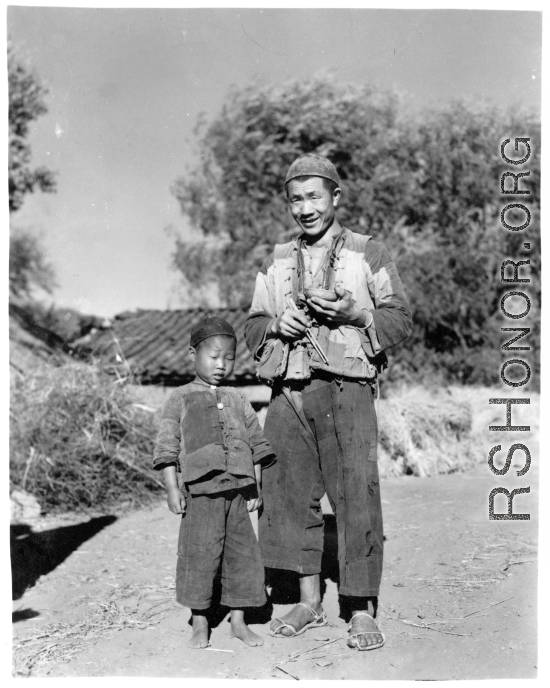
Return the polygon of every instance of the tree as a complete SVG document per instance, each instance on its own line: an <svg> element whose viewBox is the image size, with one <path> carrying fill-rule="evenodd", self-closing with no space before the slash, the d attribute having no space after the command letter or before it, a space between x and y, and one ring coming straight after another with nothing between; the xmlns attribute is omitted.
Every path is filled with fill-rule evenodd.
<svg viewBox="0 0 550 688"><path fill-rule="evenodd" d="M47 109L44 99L47 91L36 74L8 39L9 136L9 204L10 214L20 208L26 195L37 187L46 192L55 192L55 180L52 172L43 167L32 170L30 166L31 148L27 140L30 132L30 123L46 113ZM54 271L47 259L40 239L29 231L24 229L10 227L10 253L9 274L10 296L31 302L35 288L41 289L51 294L55 285Z"/></svg>
<svg viewBox="0 0 550 688"><path fill-rule="evenodd" d="M298 230L288 214L282 181L288 167L298 154L314 151L328 156L336 165L344 188L338 217L343 225L383 240L394 257L413 307L414 333L394 359L400 375L432 375L435 370L464 381L488 382L498 376L499 336L500 263L506 257L524 257L523 238L500 227L500 175L506 168L500 156L500 141L526 131L535 139L534 153L528 165L532 176L522 179L522 187L532 190L528 200L533 209L531 261L534 273L531 290L540 296L538 221L540 202L540 123L531 115L457 102L442 110L413 114L395 94L366 86L339 84L327 77L318 77L306 82L294 81L282 86L233 88L219 116L207 127L198 127L200 163L174 184L173 191L183 211L203 238L194 244L177 240L173 263L193 289L200 290L207 283L216 283L221 302L230 306L250 304L255 274L275 242L287 241Z"/></svg>
<svg viewBox="0 0 550 688"><path fill-rule="evenodd" d="M295 232L295 225L288 214L282 181L289 165L299 153L314 151L327 155L335 162L346 185L341 214L344 223L352 218L364 229L393 210L388 204L392 183L398 174L400 154L396 96L365 87L339 86L322 77L306 82L292 82L285 86L259 89L254 86L232 91L220 115L203 134L200 143L201 162L197 168L176 182L173 189L183 211L205 239L198 243L177 242L174 258L176 266L195 290L211 279L217 283L221 297L229 306L250 303L255 273L275 242L288 240ZM367 173L381 183L368 185Z"/></svg>
<svg viewBox="0 0 550 688"><path fill-rule="evenodd" d="M31 148L27 140L30 132L30 123L46 113L47 109L44 99L47 93L38 76L18 53L12 43L8 40L8 73L9 107L9 201L10 213L20 208L26 194L33 192L36 186L45 192L55 191L55 175L43 165L33 170L30 165L31 155Z"/></svg>
<svg viewBox="0 0 550 688"><path fill-rule="evenodd" d="M56 285L53 267L46 259L44 250L38 237L26 230L14 230L10 234L9 281L10 295L28 300L32 297L34 289L42 289L50 295Z"/></svg>
<svg viewBox="0 0 550 688"><path fill-rule="evenodd" d="M456 102L445 110L422 114L409 130L409 156L421 172L415 177L416 199L414 204L405 208L406 220L399 232L396 226L387 238L413 305L414 333L399 353L399 363L405 362L414 375L433 374L434 368L445 377L481 384L497 382L501 359L502 327L508 325L500 311L500 298L509 285L502 285L500 271L502 261L508 258L531 260L529 292L535 305L540 303L540 121L526 112L500 112L494 108ZM514 197L500 195L500 176L511 168L500 158L500 143L508 136L518 135L521 130L532 137L533 154L527 166L531 176L522 179L521 188L529 190L531 195L522 197L531 207L532 221L529 230L530 251L524 248L525 235L503 229L500 222L500 208ZM540 339L539 324L532 319L532 344L538 353ZM538 376L539 362L537 357L535 368Z"/></svg>

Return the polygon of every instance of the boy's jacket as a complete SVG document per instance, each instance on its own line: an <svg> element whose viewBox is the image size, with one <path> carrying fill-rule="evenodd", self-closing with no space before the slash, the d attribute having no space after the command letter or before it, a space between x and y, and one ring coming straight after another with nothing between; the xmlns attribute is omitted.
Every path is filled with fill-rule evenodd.
<svg viewBox="0 0 550 688"><path fill-rule="evenodd" d="M203 483L212 478L220 491L229 487L220 486L220 475L225 474L222 482L231 483L230 487L241 487L255 482L254 464L260 462L264 465L272 463L274 453L264 436L256 415L250 403L235 390L228 387L217 387L212 389L209 385L193 382L174 391L165 404L153 457L153 466L158 469L170 464L176 464L190 492L215 492ZM236 484L231 476L247 479Z"/></svg>

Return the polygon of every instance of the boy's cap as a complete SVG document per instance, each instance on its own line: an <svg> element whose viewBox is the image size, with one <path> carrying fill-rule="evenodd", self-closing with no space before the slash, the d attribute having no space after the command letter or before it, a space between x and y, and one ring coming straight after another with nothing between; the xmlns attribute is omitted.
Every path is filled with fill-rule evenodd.
<svg viewBox="0 0 550 688"><path fill-rule="evenodd" d="M207 316L193 326L190 337L190 346L195 347L204 340L210 337L218 335L224 335L232 337L236 340L236 335L232 326L223 318L216 316Z"/></svg>
<svg viewBox="0 0 550 688"><path fill-rule="evenodd" d="M285 179L285 187L293 178L304 176L314 176L323 177L331 180L340 186L340 182L338 174L334 165L326 157L312 153L308 153L297 158L290 166Z"/></svg>

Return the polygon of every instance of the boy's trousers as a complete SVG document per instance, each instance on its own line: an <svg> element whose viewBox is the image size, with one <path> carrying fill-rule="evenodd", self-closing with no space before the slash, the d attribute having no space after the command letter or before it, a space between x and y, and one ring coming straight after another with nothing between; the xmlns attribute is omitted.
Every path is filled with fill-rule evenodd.
<svg viewBox="0 0 550 688"><path fill-rule="evenodd" d="M264 570L258 544L247 509L246 501L241 491L232 490L209 495L187 495L187 508L180 525L176 579L176 598L179 603L192 609L203 610L211 606L214 579L221 565L222 596L221 604L231 608L262 606L266 601L264 582Z"/></svg>
<svg viewBox="0 0 550 688"><path fill-rule="evenodd" d="M266 418L264 433L277 455L277 462L262 475L264 510L259 522L259 536L264 566L289 570L308 575L320 573L323 548L323 518L319 502L326 491L337 522L340 581L339 594L346 596L378 596L381 578L383 557L383 528L377 457L377 424L374 406L374 390L370 385L326 376L293 386L295 391L275 387Z"/></svg>

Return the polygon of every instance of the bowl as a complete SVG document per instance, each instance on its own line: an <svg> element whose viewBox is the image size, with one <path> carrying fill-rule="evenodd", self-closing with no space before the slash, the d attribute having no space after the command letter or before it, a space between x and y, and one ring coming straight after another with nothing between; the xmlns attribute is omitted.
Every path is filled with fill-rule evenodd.
<svg viewBox="0 0 550 688"><path fill-rule="evenodd" d="M338 297L335 291L318 288L304 288L304 295L308 298L320 298L329 301L333 302L338 300Z"/></svg>

